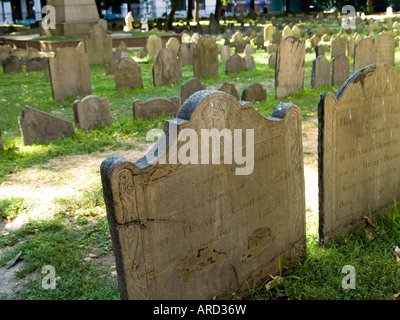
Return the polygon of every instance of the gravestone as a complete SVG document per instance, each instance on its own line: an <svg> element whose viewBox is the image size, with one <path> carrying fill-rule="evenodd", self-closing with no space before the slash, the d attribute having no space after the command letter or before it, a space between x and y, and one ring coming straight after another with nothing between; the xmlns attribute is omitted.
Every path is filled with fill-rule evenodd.
<svg viewBox="0 0 400 320"><path fill-rule="evenodd" d="M197 78L190 78L186 83L181 85L181 102L182 104L193 94L198 91L202 90L206 90L206 85L201 83Z"/></svg>
<svg viewBox="0 0 400 320"><path fill-rule="evenodd" d="M218 76L218 47L214 40L211 36L206 35L201 38L200 39L197 46L194 50L194 60L193 67L194 77L198 78L207 77L214 77Z"/></svg>
<svg viewBox="0 0 400 320"><path fill-rule="evenodd" d="M35 143L45 143L48 141L75 135L73 124L69 122L39 110L32 108L28 106L24 106L24 108L18 119L24 145L31 145Z"/></svg>
<svg viewBox="0 0 400 320"><path fill-rule="evenodd" d="M287 37L285 36L293 35L292 32L292 28L291 30L290 26L286 25L282 31L282 38Z"/></svg>
<svg viewBox="0 0 400 320"><path fill-rule="evenodd" d="M271 44L276 44L278 45L282 40L282 36L280 32L276 30L272 35Z"/></svg>
<svg viewBox="0 0 400 320"><path fill-rule="evenodd" d="M332 86L342 86L342 85L349 77L349 60L344 54L340 54L334 58L332 62L332 67L331 82Z"/></svg>
<svg viewBox="0 0 400 320"><path fill-rule="evenodd" d="M228 59L226 62L226 74L237 73L243 72L247 70L245 60L238 55L239 54L235 54L228 58Z"/></svg>
<svg viewBox="0 0 400 320"><path fill-rule="evenodd" d="M10 73L21 73L22 71L22 63L20 59L17 56L11 55L9 56L3 60L2 64L3 68L3 71L5 74Z"/></svg>
<svg viewBox="0 0 400 320"><path fill-rule="evenodd" d="M248 40L243 39L243 40L238 41L237 46L235 48L235 53L238 54L240 53L244 53L244 51L247 45L250 44L250 41Z"/></svg>
<svg viewBox="0 0 400 320"><path fill-rule="evenodd" d="M26 67L26 71L28 72L32 72L46 70L49 68L49 59L44 57L42 58L32 58L27 60Z"/></svg>
<svg viewBox="0 0 400 320"><path fill-rule="evenodd" d="M179 51L178 55L182 62L182 66L193 65L193 55L194 49L197 45L194 43L182 43L179 48Z"/></svg>
<svg viewBox="0 0 400 320"><path fill-rule="evenodd" d="M304 41L300 41L292 36L288 36L282 40L282 41L279 45L277 56L275 71L275 90L277 99L282 99L288 96L290 93L302 91L304 84L305 51L305 45Z"/></svg>
<svg viewBox="0 0 400 320"><path fill-rule="evenodd" d="M337 94L327 93L321 96L318 113L319 117L319 153L318 158L319 180L319 239L326 243L334 236L342 232L350 232L361 229L365 222L362 217L366 216L372 219L379 217L376 211L383 210L393 204L394 198L398 201L400 193L400 138L400 110L398 102L400 97L400 71L394 67L381 64L366 67L353 74Z"/></svg>
<svg viewBox="0 0 400 320"><path fill-rule="evenodd" d="M196 44L198 43L201 37L201 35L197 32L193 33L193 34L191 38L192 42Z"/></svg>
<svg viewBox="0 0 400 320"><path fill-rule="evenodd" d="M164 116L164 115L175 116L179 110L181 105L178 97L172 97L169 101L168 99L154 98L150 99L144 102L140 100L135 99L133 103L133 113L134 119L144 118L145 119L149 119L153 117Z"/></svg>
<svg viewBox="0 0 400 320"><path fill-rule="evenodd" d="M78 128L82 130L93 130L97 128L100 124L107 126L111 125L112 119L110 108L109 99L105 97L101 98L93 95L90 95L81 100L75 100L73 105L74 117L75 123Z"/></svg>
<svg viewBox="0 0 400 320"><path fill-rule="evenodd" d="M272 53L269 57L268 62L268 66L271 68L275 68L276 64L276 53Z"/></svg>
<svg viewBox="0 0 400 320"><path fill-rule="evenodd" d="M103 26L99 24L94 25L89 34L89 36L84 39L84 45L85 51L89 57L89 61L90 65L105 64L111 60L113 53L112 36L108 35Z"/></svg>
<svg viewBox="0 0 400 320"><path fill-rule="evenodd" d="M259 34L259 36L258 34L255 40L255 44L258 50L259 49L265 49L264 38L263 34Z"/></svg>
<svg viewBox="0 0 400 320"><path fill-rule="evenodd" d="M331 64L330 63L326 58L325 56L320 56L313 60L313 61L311 77L311 88L326 87L330 86L331 77L330 72L331 68Z"/></svg>
<svg viewBox="0 0 400 320"><path fill-rule="evenodd" d="M130 58L130 56L127 52L123 51L116 51L115 53L114 51L112 58L105 66L106 71L105 75L108 76L114 76L117 69L119 63L121 59L126 58Z"/></svg>
<svg viewBox="0 0 400 320"><path fill-rule="evenodd" d="M242 94L241 100L251 102L255 101L258 102L265 101L267 96L267 92L266 91L262 86L262 85L258 83L255 83L250 86L244 89L244 90Z"/></svg>
<svg viewBox="0 0 400 320"><path fill-rule="evenodd" d="M167 48L163 48L159 53L153 65L153 82L155 87L160 86L166 85L182 81L182 62L177 56L176 52L171 49Z"/></svg>
<svg viewBox="0 0 400 320"><path fill-rule="evenodd" d="M331 60L339 54L342 53L342 54L346 54L347 45L345 41L339 37L334 37L331 41Z"/></svg>
<svg viewBox="0 0 400 320"><path fill-rule="evenodd" d="M229 45L224 45L221 49L221 60L223 61L227 61L231 55L231 49Z"/></svg>
<svg viewBox="0 0 400 320"><path fill-rule="evenodd" d="M164 127L165 133L156 143L146 156L134 163L117 156L107 158L101 165L101 174L111 238L115 255L119 290L121 299L149 300L160 299L182 300L199 299L223 299L232 296L232 291L239 298L249 295L246 283L258 284L271 274L279 274L279 265L285 268L297 258L303 258L305 251L305 207L301 120L301 111L292 104L279 104L270 119L262 117L249 103L243 105L232 96L220 91L200 91L195 94L182 106L175 119L167 121ZM213 153L213 164L206 164L209 142L200 150L195 138L201 136L203 143L207 140L207 133L223 130L224 146L232 145L228 137L236 131L236 138L246 132L246 143L236 140L240 152L248 150L247 154L254 154L254 170L241 168L223 158L228 152ZM188 147L189 136L191 158L186 162ZM202 165L196 164L196 158L202 157ZM179 150L179 164L174 164ZM251 141L247 140L250 135L255 138ZM244 169L239 176L237 169ZM252 153L249 146L254 146Z"/></svg>
<svg viewBox="0 0 400 320"><path fill-rule="evenodd" d="M149 56L153 59L155 59L162 48L162 42L161 38L156 35L150 35L148 39L147 40L146 46L146 50Z"/></svg>
<svg viewBox="0 0 400 320"><path fill-rule="evenodd" d="M130 57L124 57L126 58L121 58L118 65L114 75L116 87L116 91L120 91L125 90L136 88L142 88L143 86L142 75L142 71L140 66Z"/></svg>
<svg viewBox="0 0 400 320"><path fill-rule="evenodd" d="M354 52L355 38L353 37L351 37L348 42L347 45L347 50L346 54L348 57L352 57L354 56Z"/></svg>
<svg viewBox="0 0 400 320"><path fill-rule="evenodd" d="M166 44L166 48L168 48L172 50L178 55L180 44L179 40L177 38L173 37L170 37Z"/></svg>
<svg viewBox="0 0 400 320"><path fill-rule="evenodd" d="M246 68L247 70L254 69L256 68L255 61L254 62L254 57L251 55L245 55L245 57L243 58L245 62Z"/></svg>
<svg viewBox="0 0 400 320"><path fill-rule="evenodd" d="M291 33L294 36L298 39L300 39L301 35L301 31L299 27L296 25L294 26L293 27Z"/></svg>
<svg viewBox="0 0 400 320"><path fill-rule="evenodd" d="M276 30L274 26L272 24L268 24L263 30L264 34L264 40L267 41L271 40L272 38L272 36Z"/></svg>
<svg viewBox="0 0 400 320"><path fill-rule="evenodd" d="M90 95L92 91L90 72L89 59L87 53L82 53L75 48L70 48L66 47L56 52L54 57L49 58L50 81L51 80L53 96L54 100L62 100L71 95L77 96L84 95Z"/></svg>
<svg viewBox="0 0 400 320"><path fill-rule="evenodd" d="M325 53L330 51L330 49L327 45L321 44L320 44L316 46L315 49L316 54L316 58L322 55L325 55Z"/></svg>
<svg viewBox="0 0 400 320"><path fill-rule="evenodd" d="M310 41L311 47L314 48L319 45L319 43L321 39L317 36L316 35L312 35L309 41Z"/></svg>
<svg viewBox="0 0 400 320"><path fill-rule="evenodd" d="M393 38L389 35L386 33L381 33L379 36L374 39L374 43L376 50L376 63L380 63L387 64L394 66L395 66L395 42Z"/></svg>
<svg viewBox="0 0 400 320"><path fill-rule="evenodd" d="M232 36L232 41L234 42L238 42L242 40L243 40L243 36L241 32L239 31L235 32Z"/></svg>
<svg viewBox="0 0 400 320"><path fill-rule="evenodd" d="M223 82L223 83L219 89L218 90L229 94L233 96L238 100L240 99L240 97L238 91L233 83Z"/></svg>
<svg viewBox="0 0 400 320"><path fill-rule="evenodd" d="M359 42L355 44L354 51L353 72L355 72L371 64L377 63L376 62L376 49L372 38L370 37L365 37Z"/></svg>

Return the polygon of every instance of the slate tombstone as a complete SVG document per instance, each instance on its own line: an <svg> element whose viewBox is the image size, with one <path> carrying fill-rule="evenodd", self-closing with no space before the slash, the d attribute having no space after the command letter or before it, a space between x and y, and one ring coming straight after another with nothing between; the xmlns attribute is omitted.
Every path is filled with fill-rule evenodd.
<svg viewBox="0 0 400 320"><path fill-rule="evenodd" d="M105 31L103 26L99 24L95 24L91 30L88 37L85 38L84 41L85 52L88 53L89 58L89 62L91 65L102 64L106 64L111 60L113 52L112 37Z"/></svg>
<svg viewBox="0 0 400 320"><path fill-rule="evenodd" d="M202 90L206 90L206 85L201 83L197 78L190 78L186 83L181 85L181 102L182 104L193 94L198 91Z"/></svg>
<svg viewBox="0 0 400 320"><path fill-rule="evenodd" d="M130 57L125 57L120 59L114 76L115 80L116 87L116 91L120 91L125 90L136 88L143 88L142 72L141 67Z"/></svg>
<svg viewBox="0 0 400 320"><path fill-rule="evenodd" d="M331 82L332 86L342 86L342 85L349 77L349 60L344 54L340 54L334 58L332 62L332 67Z"/></svg>
<svg viewBox="0 0 400 320"><path fill-rule="evenodd" d="M259 284L271 274L279 274L279 265L285 268L295 259L305 257L305 208L301 118L301 110L292 104L279 104L270 118L263 118L249 103L243 104L230 95L219 91L199 91L188 99L182 106L175 119L166 122L163 136L156 143L146 156L134 163L117 156L107 158L101 165L101 174L112 243L115 254L119 288L121 299L169 299L173 300L227 298L234 292L239 299L248 295L247 282ZM246 142L237 141L240 151L254 147L254 169L239 175L236 170L245 168L222 158L224 151L215 156L212 164L196 164L195 157L202 156L205 163L207 154L195 148L199 142L191 143L191 157L187 164L174 164L174 158L188 148L187 135L199 137L207 132L224 130L224 146L229 143L228 132L246 133ZM254 139L247 145L247 136L250 132Z"/></svg>
<svg viewBox="0 0 400 320"><path fill-rule="evenodd" d="M211 36L206 35L202 37L199 41L197 46L194 50L194 60L193 67L194 77L198 78L207 77L218 76L218 47L214 40Z"/></svg>
<svg viewBox="0 0 400 320"><path fill-rule="evenodd" d="M282 99L288 96L290 93L302 91L304 86L305 49L305 45L304 41L301 41L292 36L287 36L283 40L279 45L277 54L275 72L275 90L277 99Z"/></svg>
<svg viewBox="0 0 400 320"><path fill-rule="evenodd" d="M158 53L161 51L162 47L162 42L161 38L156 35L150 35L146 43L146 50L149 56L153 58L153 59L157 57Z"/></svg>
<svg viewBox="0 0 400 320"><path fill-rule="evenodd" d="M332 93L326 93L321 96L318 113L319 117L318 158L319 182L319 231L320 239L325 243L329 242L330 238L342 232L350 232L358 230L364 226L364 216L374 219L380 216L377 212L384 209L393 204L395 198L398 202L400 191L400 129L399 124L400 110L398 102L400 97L400 71L392 66L381 64L375 64L359 70L348 79L336 95Z"/></svg>
<svg viewBox="0 0 400 320"><path fill-rule="evenodd" d="M193 65L193 55L194 49L197 45L194 43L182 43L179 48L179 50L178 55L182 62L182 66L191 65Z"/></svg>
<svg viewBox="0 0 400 320"><path fill-rule="evenodd" d="M223 61L227 61L231 55L231 49L229 45L224 45L221 49L221 60Z"/></svg>
<svg viewBox="0 0 400 320"><path fill-rule="evenodd" d="M97 128L100 124L107 126L111 125L112 119L110 108L109 99L105 97L101 98L93 95L90 95L81 100L75 100L73 105L74 117L75 123L78 128L82 130L93 130Z"/></svg>
<svg viewBox="0 0 400 320"><path fill-rule="evenodd" d="M35 143L45 143L48 141L75 135L73 124L69 122L39 110L32 108L28 106L24 106L24 108L18 119L24 145L31 145Z"/></svg>
<svg viewBox="0 0 400 320"><path fill-rule="evenodd" d="M182 62L177 56L175 52L171 49L167 48L163 48L159 53L153 65L153 82L155 87L161 86L178 82L182 80Z"/></svg>
<svg viewBox="0 0 400 320"><path fill-rule="evenodd" d="M339 54L342 53L342 54L346 54L347 45L346 41L345 41L339 37L334 37L331 41L331 60Z"/></svg>
<svg viewBox="0 0 400 320"><path fill-rule="evenodd" d="M262 86L262 85L258 83L255 83L250 86L244 89L242 95L241 99L244 101L252 102L254 101L258 102L265 101L267 96L267 92L266 91Z"/></svg>
<svg viewBox="0 0 400 320"><path fill-rule="evenodd" d="M178 97L172 97L170 100L161 98L152 98L145 101L140 100L136 98L133 103L133 115L134 119L144 118L145 119L149 119L153 117L164 116L164 115L175 116L179 110L181 105Z"/></svg>
<svg viewBox="0 0 400 320"><path fill-rule="evenodd" d="M311 88L326 87L330 86L331 77L330 73L331 69L331 65L329 61L327 60L325 56L322 55L313 60L311 78Z"/></svg>
<svg viewBox="0 0 400 320"><path fill-rule="evenodd" d="M89 59L87 53L82 53L75 48L70 48L66 47L56 52L54 57L49 58L49 62L50 78L52 86L53 96L54 100L62 100L71 95L79 96L82 95L90 95L92 91L90 72Z"/></svg>
<svg viewBox="0 0 400 320"><path fill-rule="evenodd" d="M218 90L229 94L233 96L238 100L240 99L240 97L238 91L233 83L223 82L223 83L219 89Z"/></svg>
<svg viewBox="0 0 400 320"><path fill-rule="evenodd" d="M376 48L373 41L372 37L365 37L359 42L355 44L354 51L353 72L355 72L371 64L377 63L376 62Z"/></svg>
<svg viewBox="0 0 400 320"><path fill-rule="evenodd" d="M226 62L226 74L237 73L243 72L247 70L246 65L246 61L237 54L233 54L235 55L230 56Z"/></svg>
<svg viewBox="0 0 400 320"><path fill-rule="evenodd" d="M376 63L380 63L387 64L394 66L395 64L395 40L391 36L386 33L381 33L379 36L374 39L374 43L376 50Z"/></svg>
<svg viewBox="0 0 400 320"><path fill-rule="evenodd" d="M39 71L46 70L49 68L49 59L45 57L41 58L32 58L27 60L26 67L26 71L29 72Z"/></svg>
<svg viewBox="0 0 400 320"><path fill-rule="evenodd" d="M22 71L22 63L20 59L16 56L15 55L11 55L9 56L3 60L2 64L4 73L6 74L9 73L21 73Z"/></svg>

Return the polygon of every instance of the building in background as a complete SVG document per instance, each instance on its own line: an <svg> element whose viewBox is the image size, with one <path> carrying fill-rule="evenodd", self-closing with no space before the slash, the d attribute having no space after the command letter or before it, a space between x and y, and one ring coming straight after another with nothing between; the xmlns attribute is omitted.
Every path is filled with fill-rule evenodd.
<svg viewBox="0 0 400 320"><path fill-rule="evenodd" d="M42 6L41 0L12 0L8 2L0 1L0 24L26 23L34 23L41 20L42 16L41 12Z"/></svg>

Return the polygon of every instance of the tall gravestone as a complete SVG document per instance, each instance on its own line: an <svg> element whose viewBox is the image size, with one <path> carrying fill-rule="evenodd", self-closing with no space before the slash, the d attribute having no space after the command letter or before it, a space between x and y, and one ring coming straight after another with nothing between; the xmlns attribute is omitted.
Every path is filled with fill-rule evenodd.
<svg viewBox="0 0 400 320"><path fill-rule="evenodd" d="M49 58L49 68L54 100L62 100L71 95L77 96L84 95L90 95L92 91L90 72L89 59L87 53L83 53L75 48L64 48L55 53L54 57Z"/></svg>
<svg viewBox="0 0 400 320"><path fill-rule="evenodd" d="M331 73L330 75L331 65L329 61L328 61L324 55L322 55L313 60L312 70L311 77L311 88L325 87L329 86L331 79Z"/></svg>
<svg viewBox="0 0 400 320"><path fill-rule="evenodd" d="M96 96L90 95L81 100L75 100L73 107L75 124L82 130L93 130L97 128L100 124L107 126L111 125L112 119L109 100L107 97L100 98Z"/></svg>
<svg viewBox="0 0 400 320"><path fill-rule="evenodd" d="M335 57L332 61L332 67L331 82L332 86L342 86L342 85L349 77L350 68L349 63L349 59L343 54L339 54L339 55Z"/></svg>
<svg viewBox="0 0 400 320"><path fill-rule="evenodd" d="M188 99L182 106L175 119L167 121L164 127L165 134L160 138L146 156L134 163L117 156L107 158L100 166L107 214L116 261L119 288L121 299L206 299L230 297L233 291L239 297L249 294L246 283L261 283L265 277L279 272L279 258L283 268L305 252L305 208L301 121L301 111L292 104L279 104L270 119L262 117L249 103L242 104L232 96L219 91L199 91ZM215 145L210 145L209 132L216 132L219 140L223 136L225 148L235 145L231 151L217 152ZM247 161L229 161L229 154L233 158L244 152L254 159L254 169L249 168ZM209 147L215 150L210 157Z"/></svg>
<svg viewBox="0 0 400 320"><path fill-rule="evenodd" d="M153 65L153 82L155 87L160 86L166 85L182 81L182 62L177 56L176 52L169 48L163 48L159 53L156 60Z"/></svg>
<svg viewBox="0 0 400 320"><path fill-rule="evenodd" d="M181 102L182 104L193 94L198 91L202 90L206 90L206 85L201 83L197 78L190 78L186 83L181 85Z"/></svg>
<svg viewBox="0 0 400 320"><path fill-rule="evenodd" d="M399 199L400 193L400 110L398 102L400 97L400 71L394 67L381 64L369 66L356 72L342 87L336 95L332 93L326 93L321 96L318 113L319 118L318 157L319 183L319 231L320 239L324 242L328 242L331 237L345 231L352 231L360 229L364 225L363 216L377 217L376 210L381 210L393 204L393 199Z"/></svg>
<svg viewBox="0 0 400 320"><path fill-rule="evenodd" d="M194 77L198 78L207 77L214 77L218 75L218 47L214 40L211 36L207 35L200 38L196 48L194 49L193 66Z"/></svg>
<svg viewBox="0 0 400 320"><path fill-rule="evenodd" d="M290 93L302 91L304 86L305 49L305 43L292 36L288 36L283 39L279 45L277 54L275 70L275 91L277 99L282 99L288 96Z"/></svg>
<svg viewBox="0 0 400 320"><path fill-rule="evenodd" d="M113 54L113 50L112 37L105 31L103 26L99 24L94 25L89 34L89 36L84 39L84 45L85 51L89 57L89 62L91 65L102 64L107 64L111 59Z"/></svg>
<svg viewBox="0 0 400 320"><path fill-rule="evenodd" d="M379 36L374 39L374 43L376 51L376 63L380 63L387 64L394 66L395 66L395 40L391 36L386 33L381 33Z"/></svg>
<svg viewBox="0 0 400 320"><path fill-rule="evenodd" d="M194 43L182 43L179 47L178 57L182 62L182 66L193 65L193 55L194 49L197 45Z"/></svg>
<svg viewBox="0 0 400 320"><path fill-rule="evenodd" d="M365 37L357 43L355 44L354 51L353 72L355 72L371 64L377 63L376 62L376 48L372 37Z"/></svg>
<svg viewBox="0 0 400 320"><path fill-rule="evenodd" d="M125 57L120 59L120 61L114 75L116 87L116 91L120 91L125 90L136 88L143 88L142 72L141 67L130 57Z"/></svg>

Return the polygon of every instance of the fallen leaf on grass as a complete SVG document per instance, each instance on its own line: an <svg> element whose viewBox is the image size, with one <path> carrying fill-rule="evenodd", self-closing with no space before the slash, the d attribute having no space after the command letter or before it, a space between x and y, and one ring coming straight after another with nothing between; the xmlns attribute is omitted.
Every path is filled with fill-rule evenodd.
<svg viewBox="0 0 400 320"><path fill-rule="evenodd" d="M277 285L281 284L285 280L284 278L280 276L276 276L270 275L270 276L272 279L272 281L270 281L266 284L265 288L267 292Z"/></svg>
<svg viewBox="0 0 400 320"><path fill-rule="evenodd" d="M6 264L6 268L8 269L12 267L13 267L20 257L22 253L22 251L21 251L19 252L18 253L18 254Z"/></svg>

